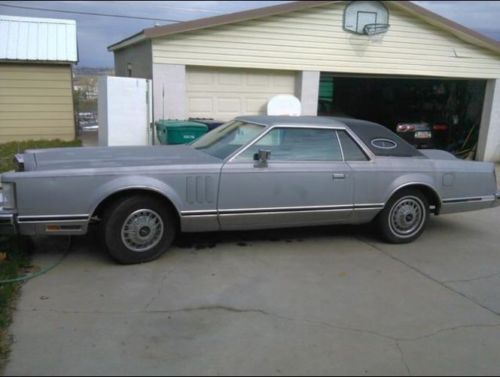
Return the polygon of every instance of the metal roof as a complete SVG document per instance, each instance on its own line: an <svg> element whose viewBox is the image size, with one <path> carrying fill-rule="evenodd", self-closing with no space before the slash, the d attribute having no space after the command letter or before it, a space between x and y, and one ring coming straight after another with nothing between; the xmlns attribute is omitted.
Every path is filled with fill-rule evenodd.
<svg viewBox="0 0 500 377"><path fill-rule="evenodd" d="M27 61L62 62L78 62L77 44L76 21L72 20L8 16L0 15L0 60Z"/></svg>

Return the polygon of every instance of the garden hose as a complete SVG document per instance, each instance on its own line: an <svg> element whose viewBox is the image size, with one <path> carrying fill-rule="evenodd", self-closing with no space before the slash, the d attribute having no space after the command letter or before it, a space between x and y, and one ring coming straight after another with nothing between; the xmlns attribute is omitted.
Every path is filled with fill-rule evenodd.
<svg viewBox="0 0 500 377"><path fill-rule="evenodd" d="M50 266L41 270L41 271L23 276L11 279L4 280L0 280L0 285L4 284L17 283L27 281L36 278L45 274L49 272L61 264L63 261L69 254L71 250L72 240L69 236L69 241L65 251L61 257L57 262Z"/></svg>

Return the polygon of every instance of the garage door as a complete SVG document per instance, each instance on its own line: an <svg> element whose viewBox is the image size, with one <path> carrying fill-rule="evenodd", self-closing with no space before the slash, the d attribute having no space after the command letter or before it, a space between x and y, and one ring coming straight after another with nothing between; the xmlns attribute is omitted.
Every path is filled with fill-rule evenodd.
<svg viewBox="0 0 500 377"><path fill-rule="evenodd" d="M187 72L187 107L189 117L212 118L219 120L226 121L240 115L250 115L265 114L267 103L275 94L294 94L296 73L292 71L284 71L237 69L198 67L188 67Z"/></svg>

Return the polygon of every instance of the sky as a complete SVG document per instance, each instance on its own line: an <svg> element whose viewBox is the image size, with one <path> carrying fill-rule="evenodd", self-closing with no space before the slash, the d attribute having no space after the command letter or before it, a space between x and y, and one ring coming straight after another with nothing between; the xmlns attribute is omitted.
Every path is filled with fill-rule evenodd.
<svg viewBox="0 0 500 377"><path fill-rule="evenodd" d="M174 23L166 20L184 21L280 4L288 1L0 1L0 14L33 17L60 18L77 20L79 59L78 67L113 67L113 54L107 51L108 46L140 31L145 28ZM413 1L417 4L474 30L500 41L500 2L494 1ZM57 12L15 8L10 6L40 8L63 11L85 12L151 18L147 20L77 14L70 14Z"/></svg>

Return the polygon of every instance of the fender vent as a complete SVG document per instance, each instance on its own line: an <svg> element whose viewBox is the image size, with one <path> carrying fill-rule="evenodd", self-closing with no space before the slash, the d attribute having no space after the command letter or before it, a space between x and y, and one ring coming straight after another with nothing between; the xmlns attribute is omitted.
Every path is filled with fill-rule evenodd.
<svg viewBox="0 0 500 377"><path fill-rule="evenodd" d="M215 199L214 182L214 178L210 176L188 176L186 180L186 201L190 204L213 203Z"/></svg>

